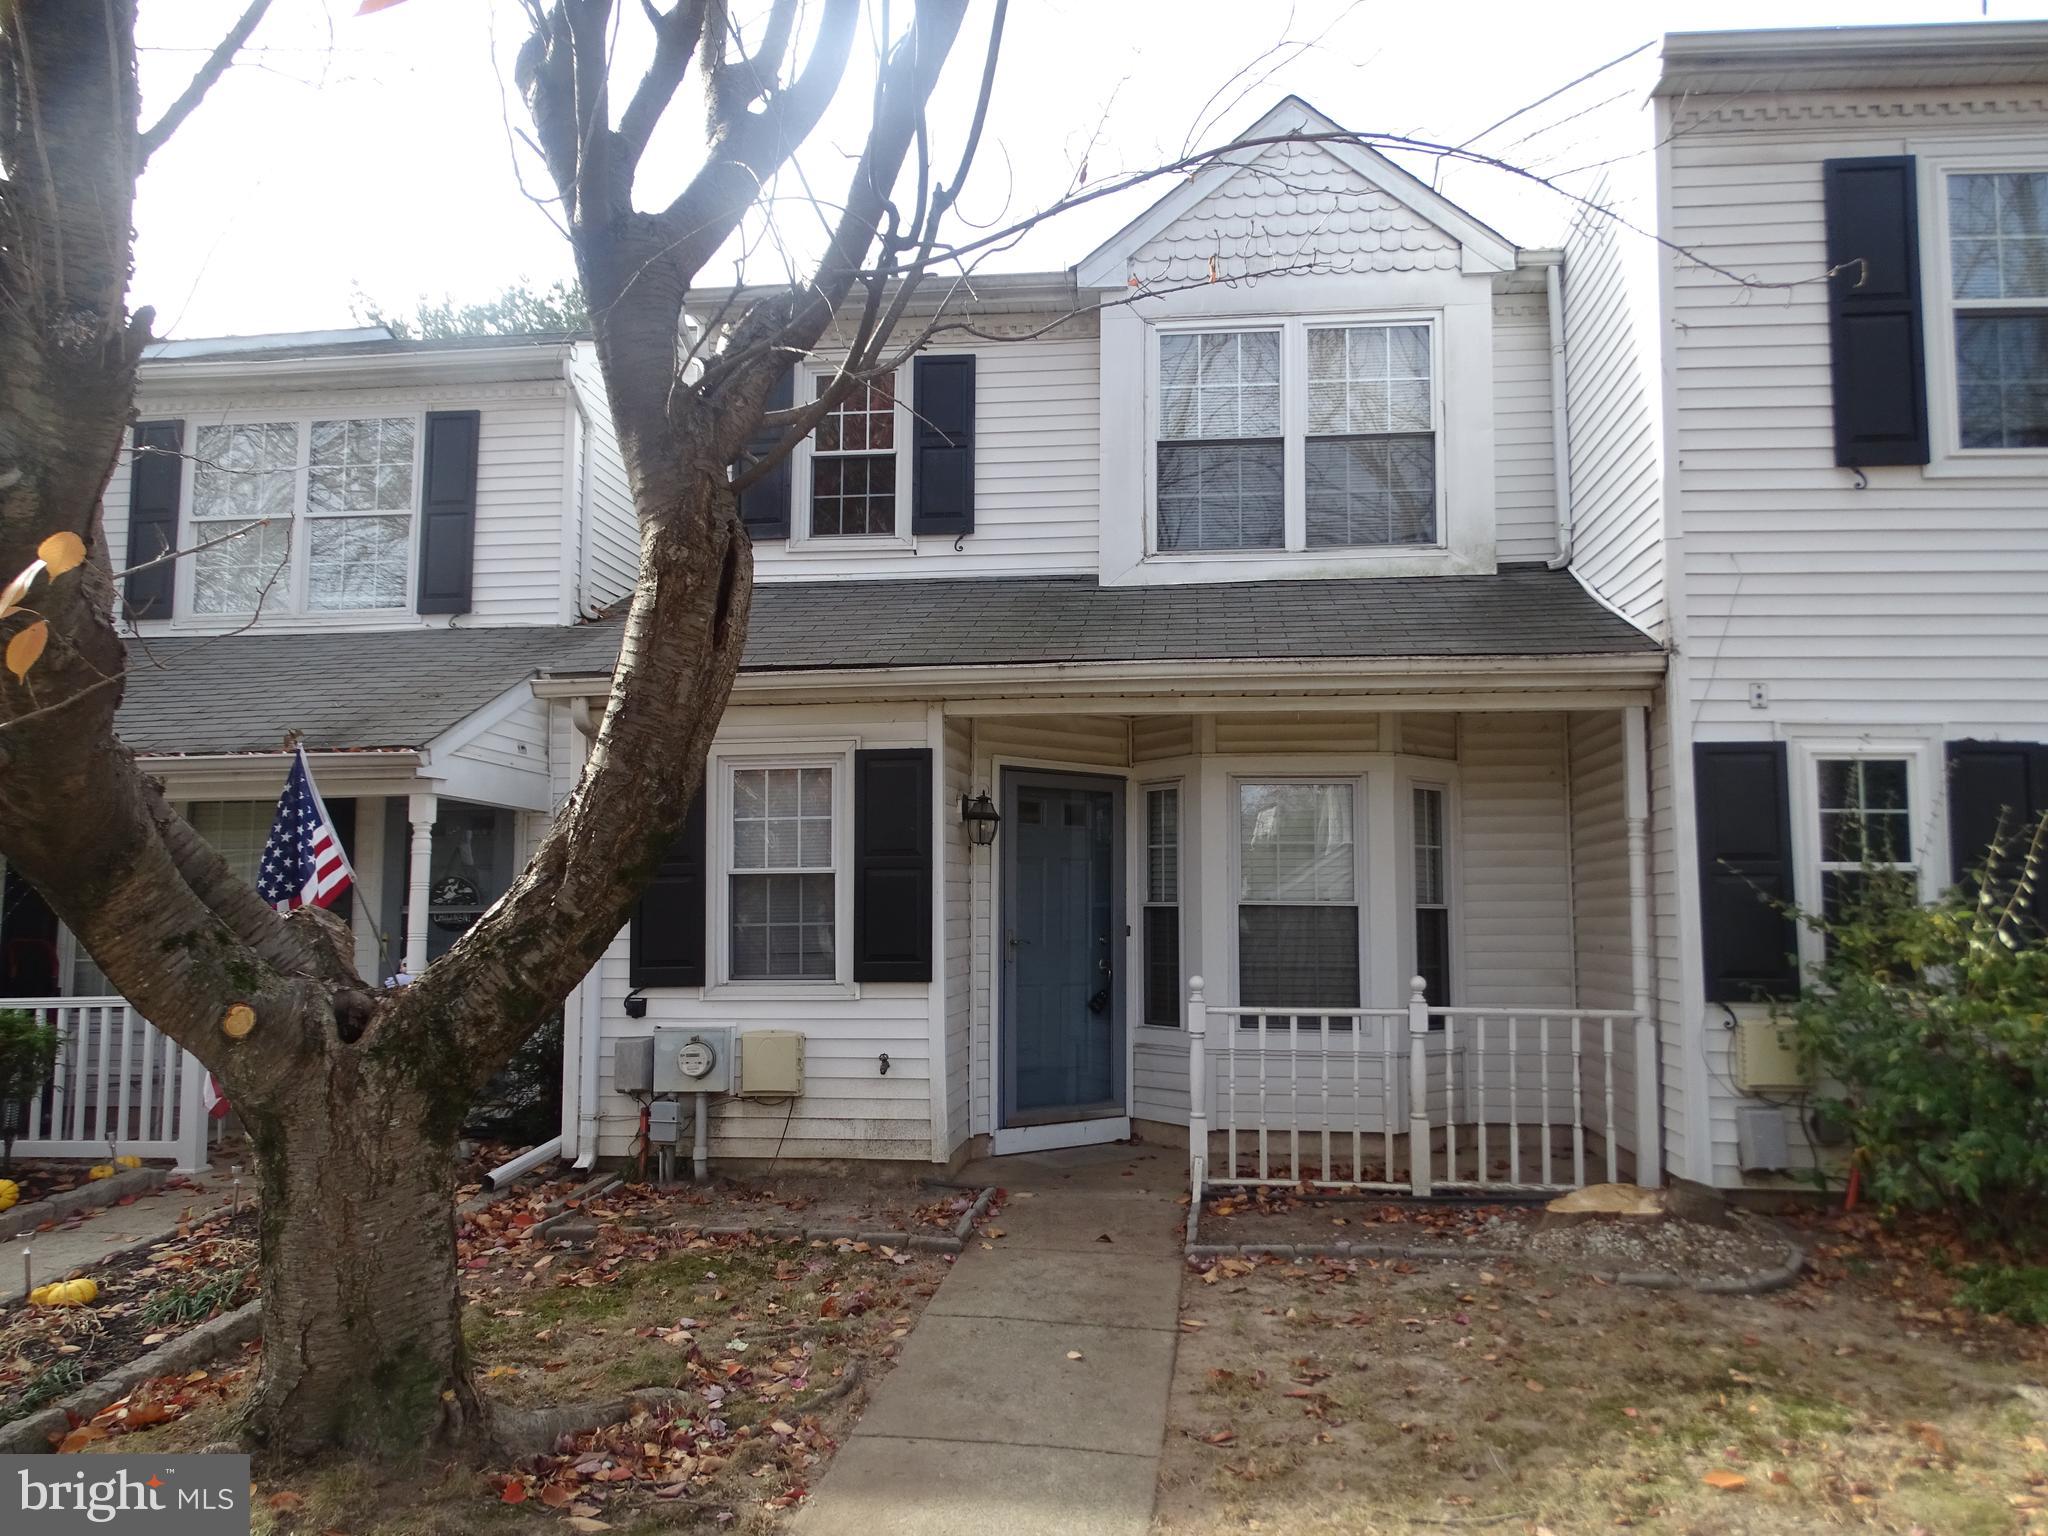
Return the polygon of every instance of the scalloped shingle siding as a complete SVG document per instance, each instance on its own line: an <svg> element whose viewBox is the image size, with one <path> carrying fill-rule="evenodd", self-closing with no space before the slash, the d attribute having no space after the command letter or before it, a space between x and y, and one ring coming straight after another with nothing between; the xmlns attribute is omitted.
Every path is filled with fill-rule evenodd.
<svg viewBox="0 0 2048 1536"><path fill-rule="evenodd" d="M1456 270L1461 256L1456 240L1370 184L1316 144L1272 145L1251 165L1236 173L1174 224L1138 250L1132 259L1133 275L1149 282L1199 282L1211 274L1222 281L1290 271L1369 271Z"/></svg>

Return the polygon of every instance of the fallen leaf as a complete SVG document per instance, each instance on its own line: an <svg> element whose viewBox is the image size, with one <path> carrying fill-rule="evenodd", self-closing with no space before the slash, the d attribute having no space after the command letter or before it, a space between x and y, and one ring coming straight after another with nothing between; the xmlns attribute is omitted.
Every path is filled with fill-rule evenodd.
<svg viewBox="0 0 2048 1536"><path fill-rule="evenodd" d="M501 1491L501 1502L508 1504L521 1504L527 1500L528 1490L523 1482L515 1478L507 1481Z"/></svg>
<svg viewBox="0 0 2048 1536"><path fill-rule="evenodd" d="M23 679L44 651L48 639L49 629L47 621L38 619L19 631L8 641L5 651L6 668L19 679Z"/></svg>
<svg viewBox="0 0 2048 1536"><path fill-rule="evenodd" d="M562 1509L574 1501L575 1493L569 1488L559 1483L551 1483L542 1488L539 1495L540 1501L549 1508Z"/></svg>
<svg viewBox="0 0 2048 1536"><path fill-rule="evenodd" d="M1546 1389L1543 1384L1533 1379L1529 1379L1525 1381L1525 1386L1528 1391L1535 1393L1543 1393Z"/></svg>
<svg viewBox="0 0 2048 1536"><path fill-rule="evenodd" d="M1735 1492L1746 1488L1748 1479L1742 1474L1724 1469L1714 1469L1703 1475L1702 1482L1706 1485L1724 1492Z"/></svg>
<svg viewBox="0 0 2048 1536"><path fill-rule="evenodd" d="M1079 1361L1084 1358L1083 1353L1076 1350L1071 1350L1067 1352L1066 1357L1069 1361Z"/></svg>
<svg viewBox="0 0 2048 1536"><path fill-rule="evenodd" d="M585 1516L570 1516L563 1522L569 1529L579 1532L602 1532L612 1529L610 1524L597 1518Z"/></svg>
<svg viewBox="0 0 2048 1536"><path fill-rule="evenodd" d="M268 1496L265 1500L266 1507L275 1512L286 1513L297 1511L305 1504L304 1496L292 1490L282 1490Z"/></svg>

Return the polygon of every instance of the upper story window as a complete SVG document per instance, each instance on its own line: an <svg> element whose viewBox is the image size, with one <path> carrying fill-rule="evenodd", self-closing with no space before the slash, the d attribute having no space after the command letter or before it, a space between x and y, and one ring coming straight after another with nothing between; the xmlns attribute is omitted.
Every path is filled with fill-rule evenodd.
<svg viewBox="0 0 2048 1536"><path fill-rule="evenodd" d="M859 383L818 423L804 449L805 462L797 478L804 489L806 504L797 523L800 538L902 540L908 533L909 466L905 454L907 436L894 374ZM824 395L835 375L823 372L813 378L813 398Z"/></svg>
<svg viewBox="0 0 2048 1536"><path fill-rule="evenodd" d="M198 550L191 562L191 611L204 615L239 615L267 611L315 612L396 609L406 606L418 451L418 419L407 416L202 425L195 434L191 505Z"/></svg>
<svg viewBox="0 0 2048 1536"><path fill-rule="evenodd" d="M1949 267L1954 315L1958 441L1962 449L2048 448L2048 233L2048 171L1950 173L1947 178Z"/></svg>
<svg viewBox="0 0 2048 1536"><path fill-rule="evenodd" d="M1426 320L1325 323L1298 320L1242 329L1166 330L1158 338L1154 547L1158 552L1357 549L1438 545L1441 541L1437 467L1438 425L1434 324Z"/></svg>

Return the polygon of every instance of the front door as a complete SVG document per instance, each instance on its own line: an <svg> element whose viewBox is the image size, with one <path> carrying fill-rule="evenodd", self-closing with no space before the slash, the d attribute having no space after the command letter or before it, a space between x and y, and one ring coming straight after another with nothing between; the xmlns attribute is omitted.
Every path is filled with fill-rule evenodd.
<svg viewBox="0 0 2048 1536"><path fill-rule="evenodd" d="M1127 1134L1123 995L1122 783L1099 777L1012 770L1005 774L1003 927L1004 997L1002 1040L1003 1112L995 1150L1023 1150L1117 1139Z"/></svg>

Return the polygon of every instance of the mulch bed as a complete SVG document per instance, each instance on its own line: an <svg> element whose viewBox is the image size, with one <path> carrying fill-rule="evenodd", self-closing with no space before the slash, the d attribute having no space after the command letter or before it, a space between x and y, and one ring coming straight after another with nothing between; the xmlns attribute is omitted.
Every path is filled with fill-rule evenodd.
<svg viewBox="0 0 2048 1536"><path fill-rule="evenodd" d="M88 1162L72 1160L60 1162L20 1161L0 1171L0 1177L12 1180L19 1188L19 1204L30 1204L56 1193L67 1192L87 1184Z"/></svg>
<svg viewBox="0 0 2048 1536"><path fill-rule="evenodd" d="M0 1311L0 1423L16 1419L137 1358L204 1321L253 1299L257 1292L257 1217L253 1206L234 1216L221 1215L199 1222L176 1238L90 1268L88 1272L100 1284L100 1299L87 1307L52 1309L17 1303Z"/></svg>
<svg viewBox="0 0 2048 1536"><path fill-rule="evenodd" d="M1599 1219L1569 1225L1545 1224L1542 1205L1424 1205L1312 1194L1296 1189L1257 1189L1210 1200L1198 1228L1202 1244L1271 1243L1320 1248L1346 1243L1441 1249L1449 1256L1468 1250L1601 1273L1653 1272L1708 1279L1745 1276L1784 1264L1788 1237L1772 1222L1740 1212L1731 1213L1727 1227L1672 1219Z"/></svg>

